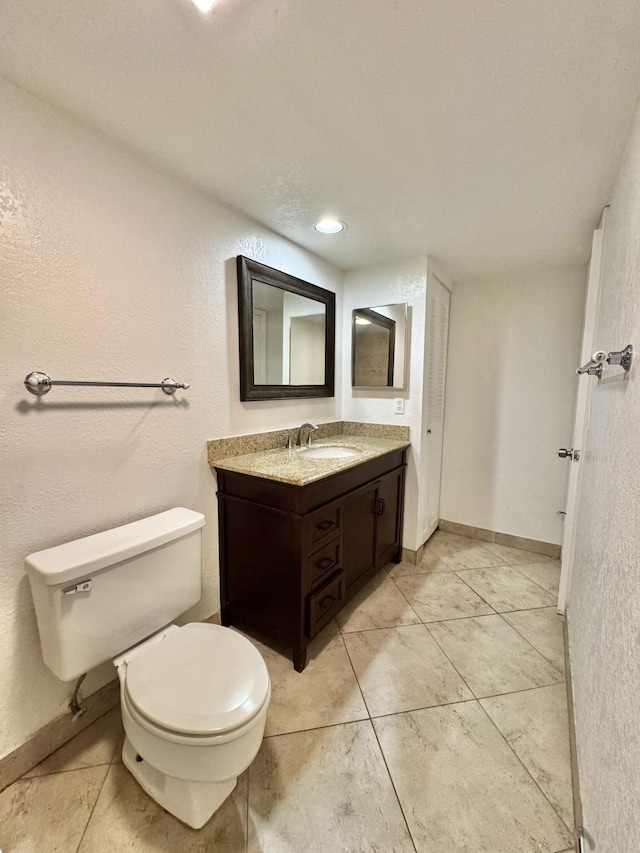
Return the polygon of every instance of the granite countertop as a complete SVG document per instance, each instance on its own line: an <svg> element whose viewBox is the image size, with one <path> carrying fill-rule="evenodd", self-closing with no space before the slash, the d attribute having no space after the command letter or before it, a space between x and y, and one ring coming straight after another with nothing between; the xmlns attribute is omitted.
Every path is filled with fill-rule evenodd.
<svg viewBox="0 0 640 853"><path fill-rule="evenodd" d="M404 440L396 440L347 434L343 434L312 442L312 447L348 447L357 449L361 452L356 456L337 458L306 458L300 454L304 448L279 448L215 460L212 464L215 468L242 473L299 486L307 485L390 452L408 447L411 442Z"/></svg>

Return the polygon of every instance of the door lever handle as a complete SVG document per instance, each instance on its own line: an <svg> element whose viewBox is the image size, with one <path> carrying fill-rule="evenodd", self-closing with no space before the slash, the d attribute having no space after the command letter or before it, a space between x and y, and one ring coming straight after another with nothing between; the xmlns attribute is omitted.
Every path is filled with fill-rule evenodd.
<svg viewBox="0 0 640 853"><path fill-rule="evenodd" d="M569 449L563 448L558 449L558 456L561 458L569 458L575 461L580 461L580 450Z"/></svg>
<svg viewBox="0 0 640 853"><path fill-rule="evenodd" d="M607 361L608 355L605 351L596 351L593 355L590 361L583 366L577 369L576 373L579 375L585 374L598 376L600 379L603 369L603 364Z"/></svg>
<svg viewBox="0 0 640 853"><path fill-rule="evenodd" d="M604 364L615 365L620 365L627 374L631 367L633 359L633 348L630 343L623 350L606 353L603 351L598 351L594 353L590 361L576 371L578 375L586 374L591 375L595 375L600 379L602 375Z"/></svg>

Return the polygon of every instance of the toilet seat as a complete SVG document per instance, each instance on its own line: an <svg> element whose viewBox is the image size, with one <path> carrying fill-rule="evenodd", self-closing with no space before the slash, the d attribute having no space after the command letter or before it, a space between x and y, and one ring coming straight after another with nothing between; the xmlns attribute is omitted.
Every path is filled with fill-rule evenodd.
<svg viewBox="0 0 640 853"><path fill-rule="evenodd" d="M224 736L243 728L260 713L270 696L270 683L267 668L260 654L248 640L227 628L205 623L191 623L167 634L164 638L131 657L127 663L124 687L127 703L145 727L182 738L206 738Z"/></svg>

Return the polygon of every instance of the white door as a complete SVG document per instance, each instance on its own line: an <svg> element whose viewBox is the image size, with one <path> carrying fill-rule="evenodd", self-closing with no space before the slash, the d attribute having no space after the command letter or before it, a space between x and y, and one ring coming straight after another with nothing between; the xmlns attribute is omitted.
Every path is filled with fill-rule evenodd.
<svg viewBox="0 0 640 853"><path fill-rule="evenodd" d="M422 445L425 461L423 466L425 495L422 542L426 541L437 528L439 521L443 436L446 374L450 299L450 291L435 274L429 274L427 288L425 368L425 386Z"/></svg>
<svg viewBox="0 0 640 853"><path fill-rule="evenodd" d="M580 456L584 454L586 447L592 391L596 382L586 374L579 377L574 424L572 449L574 453L574 459L568 458L569 475L565 522L562 551L561 573L557 609L560 614L564 614L569 594L575 549L576 521L576 512L581 481L581 461L575 458L576 450ZM588 277L581 356L581 364L587 364L595 350L594 337L598 309L602 268L604 234L605 210L600 228L594 232Z"/></svg>

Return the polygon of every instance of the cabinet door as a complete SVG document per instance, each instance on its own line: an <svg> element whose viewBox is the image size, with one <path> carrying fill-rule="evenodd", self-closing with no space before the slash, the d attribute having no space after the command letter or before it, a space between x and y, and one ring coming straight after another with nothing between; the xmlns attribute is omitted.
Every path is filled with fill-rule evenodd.
<svg viewBox="0 0 640 853"><path fill-rule="evenodd" d="M375 543L377 482L346 496L344 500L343 549L343 566L345 573L346 586L348 587L365 573L373 568L375 564Z"/></svg>
<svg viewBox="0 0 640 853"><path fill-rule="evenodd" d="M404 470L401 469L390 473L381 478L378 485L376 499L376 537L375 562L378 567L387 563L395 557L400 546L400 527L402 504L402 493L404 478Z"/></svg>

